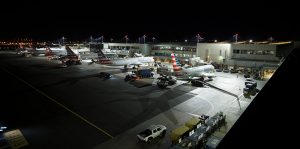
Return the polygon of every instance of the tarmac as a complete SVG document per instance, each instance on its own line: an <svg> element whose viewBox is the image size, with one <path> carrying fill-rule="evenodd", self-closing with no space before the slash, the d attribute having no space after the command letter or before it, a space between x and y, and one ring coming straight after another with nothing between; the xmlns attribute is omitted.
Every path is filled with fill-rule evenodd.
<svg viewBox="0 0 300 149"><path fill-rule="evenodd" d="M11 55L4 55L1 52L1 67L19 77L37 90L54 100L59 104L55 104L44 97L39 97L36 91L27 87L21 82L9 82L18 86L24 86L20 91L27 89L24 98L31 102L24 102L23 98L14 98L14 102L7 99L7 107L12 106L17 106L25 111L22 113L3 109L9 115L17 115L25 118L19 119L14 119L11 123L19 123L15 126L22 131L24 136L29 142L30 148L58 148L79 147L99 149L109 149L122 148L135 149L139 148L156 149L163 149L171 147L170 131L182 125L193 116L199 116L203 114L212 116L221 110L226 116L227 125L214 135L222 137L229 131L239 117L251 102L255 96L248 98L243 97L243 90L245 78L241 75L220 72L216 72L217 77L207 83L239 96L239 105L237 98L219 90L208 86L202 87L196 87L192 86L186 81L177 80L176 84L163 89L158 88L156 84L156 79L159 75L155 74L153 78L147 78L129 82L123 81L126 73L122 73L119 67L111 67L95 64L85 63L64 68L60 67L59 61L49 61L44 57L34 57L22 58ZM139 142L136 135L152 124L161 124L166 126L168 130L165 137L149 144ZM98 74L103 71L111 73L113 77L109 79L98 78ZM261 81L257 80L257 88L261 90L267 81ZM27 123L23 125L23 119L33 117L34 121ZM45 120L44 115L52 115ZM73 128L81 131L71 131L72 127ZM39 139L43 137L46 142ZM82 117L79 119L76 113ZM13 86L9 89L13 91ZM65 108L61 108L60 103ZM73 112L71 114L67 109ZM66 135L71 132L72 135ZM64 139L68 141L67 145ZM40 110L44 111L39 114ZM85 119L88 123L81 119Z"/></svg>

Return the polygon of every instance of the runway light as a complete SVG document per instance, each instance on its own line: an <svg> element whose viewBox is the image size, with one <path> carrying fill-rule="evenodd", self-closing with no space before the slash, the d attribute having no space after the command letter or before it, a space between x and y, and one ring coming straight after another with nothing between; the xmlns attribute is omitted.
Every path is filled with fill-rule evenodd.
<svg viewBox="0 0 300 149"><path fill-rule="evenodd" d="M251 43L254 41L251 39L248 41Z"/></svg>

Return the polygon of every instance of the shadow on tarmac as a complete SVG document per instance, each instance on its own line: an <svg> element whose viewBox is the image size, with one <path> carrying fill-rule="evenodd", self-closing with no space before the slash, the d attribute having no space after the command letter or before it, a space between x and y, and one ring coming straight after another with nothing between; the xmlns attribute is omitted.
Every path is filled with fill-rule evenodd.
<svg viewBox="0 0 300 149"><path fill-rule="evenodd" d="M99 73L95 73L97 74L93 74L79 77L68 78L57 82L55 83L48 84L40 87L41 88L43 88L55 86L66 83L68 83L68 85L73 85L77 83L79 81L83 79L86 79L96 77L102 79L103 81L108 80L108 79L101 77L100 77Z"/></svg>

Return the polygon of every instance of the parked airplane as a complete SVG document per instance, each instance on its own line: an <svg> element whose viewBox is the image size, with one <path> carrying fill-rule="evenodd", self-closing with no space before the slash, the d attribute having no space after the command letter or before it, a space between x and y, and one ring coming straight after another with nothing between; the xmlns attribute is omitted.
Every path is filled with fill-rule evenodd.
<svg viewBox="0 0 300 149"><path fill-rule="evenodd" d="M36 50L33 48L31 44L30 43L28 47L24 47L21 42L20 44L19 42L19 48L16 49L16 53L17 55L26 56L26 57L32 55L34 55Z"/></svg>
<svg viewBox="0 0 300 149"><path fill-rule="evenodd" d="M63 65L66 66L73 64L81 64L81 61L80 56L76 55L68 46L65 46L65 47L67 54L67 55L60 56L60 59Z"/></svg>
<svg viewBox="0 0 300 149"><path fill-rule="evenodd" d="M126 67L132 65L142 65L148 63L154 63L154 61L153 57L145 57L141 55L137 54L134 55L138 56L140 57L124 58L112 59L104 58L100 58L99 61L93 61L100 64L102 64L114 66L122 66Z"/></svg>
<svg viewBox="0 0 300 149"><path fill-rule="evenodd" d="M49 60L58 60L63 56L67 55L67 52L65 46L60 46L62 47L53 47L49 48L51 47L46 47L45 50L45 56L47 56Z"/></svg>
<svg viewBox="0 0 300 149"><path fill-rule="evenodd" d="M214 71L215 72L214 66L213 66L209 64L210 65L204 65L195 67L187 68L182 69L182 71L183 75L191 77L207 77L212 78L210 77L215 77Z"/></svg>
<svg viewBox="0 0 300 149"><path fill-rule="evenodd" d="M210 77L215 77L215 70L213 65L208 64L194 67L186 68L178 66L177 66L175 54L173 52L171 55L173 64L173 68L174 72L180 75L182 75L188 77L207 77L212 78Z"/></svg>
<svg viewBox="0 0 300 149"><path fill-rule="evenodd" d="M51 48L47 47L46 50L45 56L47 56L49 60L60 60L62 62L63 66L67 66L73 64L81 64L81 61L80 56L79 56L73 52L70 48L71 47L66 46L62 46L58 48ZM55 49L55 53L54 51Z"/></svg>
<svg viewBox="0 0 300 149"><path fill-rule="evenodd" d="M69 46L70 50L71 48L73 52L77 55L81 54L79 53L90 52L90 48L86 47L74 46Z"/></svg>

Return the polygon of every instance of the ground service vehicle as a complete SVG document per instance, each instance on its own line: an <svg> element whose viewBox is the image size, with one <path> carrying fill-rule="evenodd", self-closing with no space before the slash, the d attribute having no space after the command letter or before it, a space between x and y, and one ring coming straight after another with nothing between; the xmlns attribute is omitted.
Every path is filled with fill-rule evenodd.
<svg viewBox="0 0 300 149"><path fill-rule="evenodd" d="M158 79L158 80L157 84L159 88L165 88L170 85L174 85L177 81L176 79L171 76L168 76L164 75L160 77L156 79Z"/></svg>
<svg viewBox="0 0 300 149"><path fill-rule="evenodd" d="M112 75L106 72L100 72L100 73L99 77L107 79L112 77Z"/></svg>
<svg viewBox="0 0 300 149"><path fill-rule="evenodd" d="M153 74L151 69L141 69L137 71L137 75L141 78L153 77Z"/></svg>
<svg viewBox="0 0 300 149"><path fill-rule="evenodd" d="M145 130L137 134L138 139L141 141L148 142L146 143L153 141L153 139L160 137L161 137L165 136L167 128L165 127L167 126L161 125L152 125L150 126Z"/></svg>

